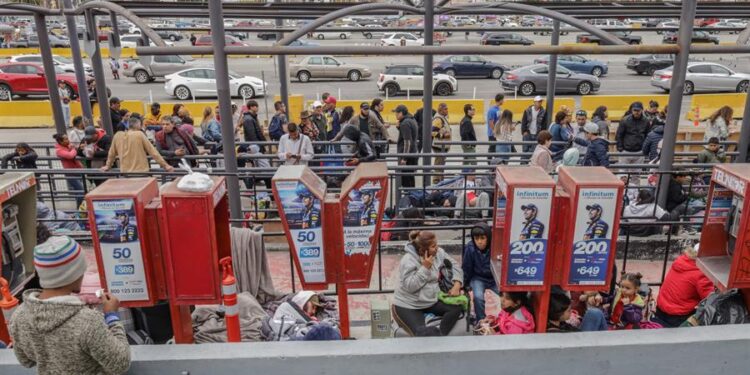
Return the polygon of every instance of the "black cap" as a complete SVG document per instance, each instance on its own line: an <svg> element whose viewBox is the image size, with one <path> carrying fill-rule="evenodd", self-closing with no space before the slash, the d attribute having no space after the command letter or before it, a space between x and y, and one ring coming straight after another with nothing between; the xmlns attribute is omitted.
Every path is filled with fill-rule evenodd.
<svg viewBox="0 0 750 375"><path fill-rule="evenodd" d="M398 113L407 114L408 112L408 107L402 104L403 105L399 105L391 112Z"/></svg>
<svg viewBox="0 0 750 375"><path fill-rule="evenodd" d="M643 110L643 104L640 102L634 102L631 107L634 110Z"/></svg>
<svg viewBox="0 0 750 375"><path fill-rule="evenodd" d="M85 128L84 132L85 136L84 138L84 142L89 142L93 141L97 133L97 129L93 126L90 125Z"/></svg>
<svg viewBox="0 0 750 375"><path fill-rule="evenodd" d="M598 204L594 204L590 205L587 205L586 208L588 210L597 210L602 211L602 207Z"/></svg>
<svg viewBox="0 0 750 375"><path fill-rule="evenodd" d="M532 210L536 211L539 209L533 204L528 204L526 205L522 205L521 208L523 210Z"/></svg>

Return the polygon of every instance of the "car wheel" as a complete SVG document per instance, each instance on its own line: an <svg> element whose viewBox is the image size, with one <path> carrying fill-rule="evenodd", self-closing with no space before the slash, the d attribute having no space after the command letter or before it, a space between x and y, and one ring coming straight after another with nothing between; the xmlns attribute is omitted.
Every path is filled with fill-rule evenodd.
<svg viewBox="0 0 750 375"><path fill-rule="evenodd" d="M499 79L501 78L503 74L503 70L499 68L496 68L491 71L490 78L495 79Z"/></svg>
<svg viewBox="0 0 750 375"><path fill-rule="evenodd" d="M339 35L340 39L344 40L347 39L347 35L343 33Z"/></svg>
<svg viewBox="0 0 750 375"><path fill-rule="evenodd" d="M748 91L748 86L750 82L748 81L741 81L738 85L736 89L737 92L739 93L743 93Z"/></svg>
<svg viewBox="0 0 750 375"><path fill-rule="evenodd" d="M361 77L361 73L360 72L356 70L353 70L348 73L348 79L353 82L355 82L359 81Z"/></svg>
<svg viewBox="0 0 750 375"><path fill-rule="evenodd" d="M399 90L399 88L397 84L393 83L389 83L385 85L384 90L385 91L387 96L389 97L393 97L397 95Z"/></svg>
<svg viewBox="0 0 750 375"><path fill-rule="evenodd" d="M686 95L692 95L694 92L694 88L695 90L694 84L690 81L686 81L684 85L683 94Z"/></svg>
<svg viewBox="0 0 750 375"><path fill-rule="evenodd" d="M11 89L8 85L4 84L0 84L0 101L8 101L11 99L12 95Z"/></svg>
<svg viewBox="0 0 750 375"><path fill-rule="evenodd" d="M299 80L299 81L304 83L309 81L311 77L310 73L306 71L300 71L297 76L297 77Z"/></svg>
<svg viewBox="0 0 750 375"><path fill-rule="evenodd" d="M653 66L650 67L649 66L646 72L649 76L653 76L657 69Z"/></svg>
<svg viewBox="0 0 750 375"><path fill-rule="evenodd" d="M719 45L719 41L718 40L714 40L713 42L715 45Z"/></svg>
<svg viewBox="0 0 750 375"><path fill-rule="evenodd" d="M444 82L439 84L435 87L435 91L436 95L441 96L448 96L452 94L452 89L450 85L450 84Z"/></svg>
<svg viewBox="0 0 750 375"><path fill-rule="evenodd" d="M143 84L148 82L152 79L151 78L148 73L144 70L138 70L134 73L134 77L137 83Z"/></svg>
<svg viewBox="0 0 750 375"><path fill-rule="evenodd" d="M523 96L528 96L532 95L535 91L535 86L533 83L529 82L524 82L519 86L519 90Z"/></svg>
<svg viewBox="0 0 750 375"><path fill-rule="evenodd" d="M579 95L587 95L591 93L593 87L591 83L587 81L585 81L578 84L577 91Z"/></svg>
<svg viewBox="0 0 750 375"><path fill-rule="evenodd" d="M249 85L243 85L239 87L238 93L240 97L244 99L253 98L255 97L255 92L253 88Z"/></svg>
<svg viewBox="0 0 750 375"><path fill-rule="evenodd" d="M169 39L171 42L175 42L177 41L177 37L175 35L171 35L170 34Z"/></svg>
<svg viewBox="0 0 750 375"><path fill-rule="evenodd" d="M317 37L317 39L321 40L325 39L325 36L322 34L318 34Z"/></svg>
<svg viewBox="0 0 750 375"><path fill-rule="evenodd" d="M640 44L640 42L636 40L632 40L628 43L631 45L636 45Z"/></svg>
<svg viewBox="0 0 750 375"><path fill-rule="evenodd" d="M456 76L456 71L453 69L446 69L445 72L445 74L449 76L454 77Z"/></svg>
<svg viewBox="0 0 750 375"><path fill-rule="evenodd" d="M591 74L596 77L600 77L603 73L603 69L600 67L597 66L592 69Z"/></svg>
<svg viewBox="0 0 750 375"><path fill-rule="evenodd" d="M364 35L366 39L372 39L373 36L372 33L368 33L370 32L364 34Z"/></svg>
<svg viewBox="0 0 750 375"><path fill-rule="evenodd" d="M186 100L190 99L192 95L190 90L188 87L184 86L181 85L176 88L174 94L178 99L182 100Z"/></svg>

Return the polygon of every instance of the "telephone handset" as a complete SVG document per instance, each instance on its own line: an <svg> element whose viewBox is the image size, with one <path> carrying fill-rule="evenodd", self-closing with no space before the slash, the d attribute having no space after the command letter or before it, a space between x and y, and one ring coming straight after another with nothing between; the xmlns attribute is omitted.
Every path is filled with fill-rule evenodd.
<svg viewBox="0 0 750 375"><path fill-rule="evenodd" d="M742 215L743 198L734 194L732 203L725 226L725 230L728 234L727 249L728 256L732 256L734 251L739 230L739 226Z"/></svg>

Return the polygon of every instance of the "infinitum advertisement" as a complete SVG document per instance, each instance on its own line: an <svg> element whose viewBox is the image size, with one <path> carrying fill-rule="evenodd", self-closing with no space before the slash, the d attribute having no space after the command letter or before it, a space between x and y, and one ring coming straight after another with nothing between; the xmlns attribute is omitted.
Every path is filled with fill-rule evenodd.
<svg viewBox="0 0 750 375"><path fill-rule="evenodd" d="M544 277L552 199L552 188L524 188L513 190L512 220L510 236L507 283L511 285L543 285Z"/></svg>
<svg viewBox="0 0 750 375"><path fill-rule="evenodd" d="M575 285L605 285L608 265L611 252L612 238L612 227L617 207L618 189L594 188L592 189L581 189L578 199L577 215L575 225L569 282Z"/></svg>
<svg viewBox="0 0 750 375"><path fill-rule="evenodd" d="M381 187L379 181L369 181L357 188L352 189L348 195L344 220L344 252L346 256L351 256L357 254L362 254L369 257L372 247L372 238L375 232L378 219L378 209L380 205L380 195Z"/></svg>
<svg viewBox="0 0 750 375"><path fill-rule="evenodd" d="M107 282L107 290L121 301L139 301L148 299L147 281L145 276L141 246L138 235L138 228L133 199L115 199L111 200L93 200L93 207L96 225L96 230L99 241L102 261Z"/></svg>
<svg viewBox="0 0 750 375"><path fill-rule="evenodd" d="M325 267L323 249L323 239L321 225L322 221L321 212L321 202L303 183L295 181L278 181L276 185L277 190L292 239L304 279L308 283L316 283L325 282Z"/></svg>

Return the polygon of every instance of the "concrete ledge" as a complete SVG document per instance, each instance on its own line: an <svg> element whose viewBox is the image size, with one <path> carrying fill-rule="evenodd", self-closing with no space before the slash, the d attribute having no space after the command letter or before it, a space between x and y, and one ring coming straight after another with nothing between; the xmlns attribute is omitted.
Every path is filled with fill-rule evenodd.
<svg viewBox="0 0 750 375"><path fill-rule="evenodd" d="M182 374L341 374L374 375L390 374L429 375L470 373L474 375L519 374L558 374L562 372L574 374L631 375L640 368L656 374L745 374L750 363L750 325L736 325L675 329L622 331L562 334L458 337L327 342L306 342L141 346L132 348L132 364L128 374L149 375ZM7 375L23 375L36 373L18 366L11 350L0 350L0 373Z"/></svg>

